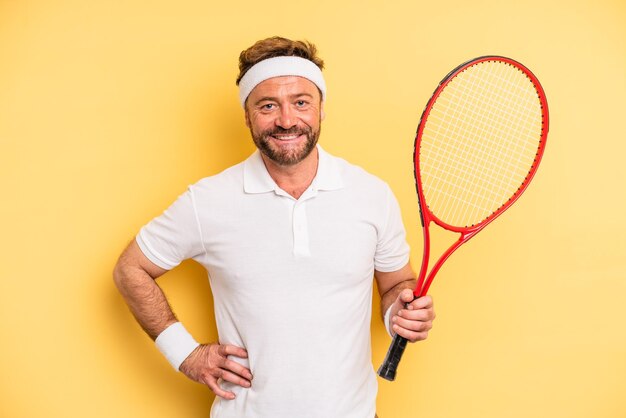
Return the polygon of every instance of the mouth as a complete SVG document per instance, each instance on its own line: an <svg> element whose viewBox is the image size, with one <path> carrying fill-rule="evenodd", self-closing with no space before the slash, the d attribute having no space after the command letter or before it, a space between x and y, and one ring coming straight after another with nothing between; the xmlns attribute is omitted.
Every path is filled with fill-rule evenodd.
<svg viewBox="0 0 626 418"><path fill-rule="evenodd" d="M295 141L304 136L305 135L296 133L294 134L278 134L270 135L270 137L278 141L283 142L290 142Z"/></svg>

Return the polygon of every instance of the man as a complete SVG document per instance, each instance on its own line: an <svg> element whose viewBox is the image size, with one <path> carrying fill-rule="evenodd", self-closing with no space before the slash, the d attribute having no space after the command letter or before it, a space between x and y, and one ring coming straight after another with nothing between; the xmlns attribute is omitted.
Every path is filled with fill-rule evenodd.
<svg viewBox="0 0 626 418"><path fill-rule="evenodd" d="M122 254L114 272L115 281L135 317L173 366L193 380L207 385L216 395L211 417L284 418L374 418L377 380L371 364L370 337L371 295L375 276L388 331L400 334L413 342L425 339L434 319L432 300L428 296L413 301L414 273L409 263L409 251L396 200L386 184L362 170L328 154L318 145L326 88L321 70L324 66L312 44L275 37L260 41L240 54L240 74L237 80L246 123L258 150L245 161L193 185L160 216L145 226ZM199 345L177 320L155 279L190 257L207 268L214 298L219 342Z"/></svg>

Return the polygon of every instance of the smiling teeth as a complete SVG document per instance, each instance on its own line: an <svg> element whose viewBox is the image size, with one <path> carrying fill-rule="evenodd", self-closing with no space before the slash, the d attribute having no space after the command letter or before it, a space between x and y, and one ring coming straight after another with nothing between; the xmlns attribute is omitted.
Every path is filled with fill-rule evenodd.
<svg viewBox="0 0 626 418"><path fill-rule="evenodd" d="M289 135L287 136L273 136L277 139L282 140L291 140L299 137L299 135Z"/></svg>

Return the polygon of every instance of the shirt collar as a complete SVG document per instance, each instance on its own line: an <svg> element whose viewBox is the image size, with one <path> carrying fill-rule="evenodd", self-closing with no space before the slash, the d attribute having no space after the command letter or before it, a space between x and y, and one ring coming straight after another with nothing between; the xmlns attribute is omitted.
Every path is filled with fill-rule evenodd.
<svg viewBox="0 0 626 418"><path fill-rule="evenodd" d="M260 153L257 149L244 163L243 168L243 177L244 191L247 193L263 193L280 190L269 174ZM315 190L336 190L342 188L344 184L343 181L342 171L336 159L324 151L319 144L317 147L319 157L317 174L310 187Z"/></svg>

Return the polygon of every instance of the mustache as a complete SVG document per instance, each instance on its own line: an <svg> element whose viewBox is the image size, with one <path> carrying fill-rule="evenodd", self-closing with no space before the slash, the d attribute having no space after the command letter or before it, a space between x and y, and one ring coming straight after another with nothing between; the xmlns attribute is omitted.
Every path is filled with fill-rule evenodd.
<svg viewBox="0 0 626 418"><path fill-rule="evenodd" d="M307 135L311 133L311 129L309 129L295 126L288 129L285 129L280 127L276 127L263 131L262 135L266 137L269 136L273 136L278 134L287 135L295 134L300 135Z"/></svg>

